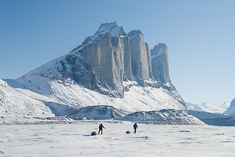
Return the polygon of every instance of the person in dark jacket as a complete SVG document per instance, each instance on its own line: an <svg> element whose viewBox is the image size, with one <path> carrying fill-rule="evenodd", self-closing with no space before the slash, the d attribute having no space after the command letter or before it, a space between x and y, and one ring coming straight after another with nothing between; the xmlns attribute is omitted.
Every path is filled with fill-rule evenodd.
<svg viewBox="0 0 235 157"><path fill-rule="evenodd" d="M137 123L136 122L133 126L134 130L134 132L135 134L138 127Z"/></svg>
<svg viewBox="0 0 235 157"><path fill-rule="evenodd" d="M103 132L103 128L105 128L102 123L99 125L99 129L98 134L102 133L101 134L102 136Z"/></svg>

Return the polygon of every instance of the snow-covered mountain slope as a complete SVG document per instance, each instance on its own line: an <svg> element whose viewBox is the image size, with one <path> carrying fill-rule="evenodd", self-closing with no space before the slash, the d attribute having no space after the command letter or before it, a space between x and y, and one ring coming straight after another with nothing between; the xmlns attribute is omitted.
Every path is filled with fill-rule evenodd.
<svg viewBox="0 0 235 157"><path fill-rule="evenodd" d="M53 114L49 108L43 103L42 102L35 99L29 97L23 93L18 90L11 87L5 82L2 80L0 80L0 115L1 115L0 119L0 123L8 123L15 122L28 121L34 117L46 117L53 116Z"/></svg>
<svg viewBox="0 0 235 157"><path fill-rule="evenodd" d="M179 109L177 110L185 109L185 106L181 104L178 100L169 94L167 90L162 88L146 87L139 86L136 82L126 82L125 85L126 92L124 94L124 98L117 98L107 95L102 94L96 91L85 88L71 81L72 82L53 81L43 80L43 78L38 77L35 84L34 80L23 85L13 80L8 80L9 83L14 86L20 91L26 95L30 96L31 98L39 100L50 106L58 109L55 114L61 115L65 115L71 110L68 110L68 106L75 108L78 108L88 106L105 105L112 106L116 108L130 113L138 111L147 111L165 109ZM35 92L38 88L39 92Z"/></svg>
<svg viewBox="0 0 235 157"><path fill-rule="evenodd" d="M201 111L215 113L224 113L224 111L228 108L229 104L228 103L224 103L220 105L218 105L212 104L208 102L204 102L200 104L198 104L186 103L187 108L188 110Z"/></svg>
<svg viewBox="0 0 235 157"><path fill-rule="evenodd" d="M204 124L203 122L196 118L182 111L172 110L173 109L168 110L164 109L163 110L157 111L140 112L136 112L131 114L126 115L126 116L121 118L121 120L131 121L138 122L146 123L163 124L168 124L173 125L171 124L184 125L200 125Z"/></svg>
<svg viewBox="0 0 235 157"><path fill-rule="evenodd" d="M234 114L235 116L235 98L231 101L230 106L225 112L225 114Z"/></svg>

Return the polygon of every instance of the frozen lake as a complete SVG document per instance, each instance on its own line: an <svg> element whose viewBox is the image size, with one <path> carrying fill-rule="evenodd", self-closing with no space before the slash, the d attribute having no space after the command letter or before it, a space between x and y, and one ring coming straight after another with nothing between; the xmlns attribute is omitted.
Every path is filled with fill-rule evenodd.
<svg viewBox="0 0 235 157"><path fill-rule="evenodd" d="M133 123L125 122L102 122L106 128L104 131L104 135L89 136L92 130L96 131L100 121L80 121L75 124L56 124L34 125L0 125L0 156L35 157L60 157L64 156L69 157L92 157L96 156L103 157L149 157L147 156L156 157L217 157L235 157L235 127L196 126L183 126L177 125L173 126L167 125L160 125L140 124L136 134L133 134ZM125 134L127 130L131 131L131 134Z"/></svg>

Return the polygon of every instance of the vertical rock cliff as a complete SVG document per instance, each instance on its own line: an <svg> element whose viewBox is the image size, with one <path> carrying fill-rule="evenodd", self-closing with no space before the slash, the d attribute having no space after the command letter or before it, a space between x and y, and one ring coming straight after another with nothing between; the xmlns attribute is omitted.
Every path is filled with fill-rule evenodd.
<svg viewBox="0 0 235 157"><path fill-rule="evenodd" d="M138 80L148 80L149 78L149 69L148 54L145 43L144 38L144 37L141 31L137 30L134 30L129 33L128 34L128 35L130 39L131 54L132 72L133 76Z"/></svg>
<svg viewBox="0 0 235 157"><path fill-rule="evenodd" d="M152 70L154 79L160 81L162 83L167 83L172 81L170 81L169 72L168 59L167 52L167 48L166 44L160 43L154 47L151 51L151 58Z"/></svg>
<svg viewBox="0 0 235 157"><path fill-rule="evenodd" d="M122 38L122 40L124 44L125 48L124 53L124 68L125 72L124 77L125 81L129 80L133 80L132 72L132 68L131 59L132 61L131 52L130 41L128 36L124 36L126 37Z"/></svg>
<svg viewBox="0 0 235 157"><path fill-rule="evenodd" d="M152 64L151 53L149 47L147 43L145 43L147 53L148 63L148 64L149 78L154 79L153 74L152 68Z"/></svg>

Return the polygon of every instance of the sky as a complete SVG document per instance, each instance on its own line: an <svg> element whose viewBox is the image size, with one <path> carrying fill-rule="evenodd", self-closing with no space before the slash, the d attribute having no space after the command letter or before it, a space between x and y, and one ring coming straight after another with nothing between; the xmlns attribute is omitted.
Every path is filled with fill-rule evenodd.
<svg viewBox="0 0 235 157"><path fill-rule="evenodd" d="M68 52L79 45L86 37L94 34L101 23L116 21L127 32L134 29L139 29L144 33L144 37L152 49L156 43L166 43L168 47L169 64L171 80L185 101L193 103L209 102L218 105L224 102L230 102L235 96L235 21L235 0L160 0L119 0L115 1L107 0L48 0L0 0L0 78L4 79L7 78L15 79L43 64Z"/></svg>

